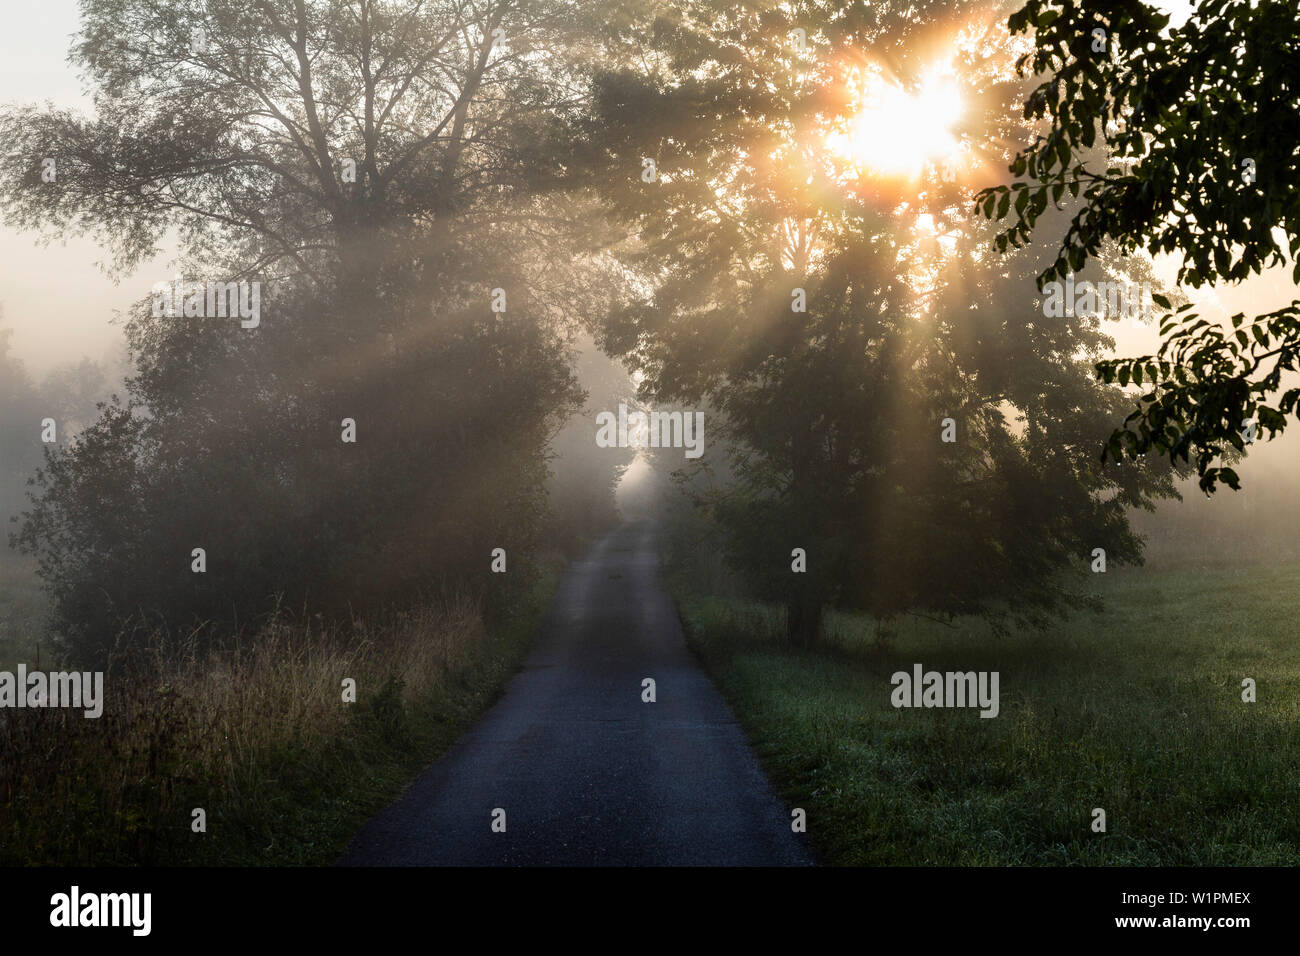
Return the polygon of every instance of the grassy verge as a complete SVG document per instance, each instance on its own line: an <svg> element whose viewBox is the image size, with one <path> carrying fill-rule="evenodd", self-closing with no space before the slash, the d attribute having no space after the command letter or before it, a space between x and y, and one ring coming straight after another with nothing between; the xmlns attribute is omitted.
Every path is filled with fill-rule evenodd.
<svg viewBox="0 0 1300 956"><path fill-rule="evenodd" d="M154 648L149 678L106 676L104 716L86 720L78 710L8 710L0 719L0 865L318 865L333 862L361 823L395 798L416 774L447 749L497 697L523 657L559 577L559 562L553 562L528 599L506 622L486 628L477 607L465 601L413 609L381 623L326 629L270 623L239 648L201 655L184 646ZM357 703L343 703L343 679L355 679ZM195 807L206 811L206 834L191 829Z"/></svg>
<svg viewBox="0 0 1300 956"><path fill-rule="evenodd" d="M1295 865L1300 862L1300 661L1300 564L1221 571L1127 571L1098 578L1108 610L1062 622L1046 634L1018 633L998 641L974 620L952 629L928 622L910 622L888 648L873 647L873 627L864 618L833 616L827 645L811 653L792 649L780 637L780 613L753 603L694 594L681 579L674 586L689 640L733 706L783 797L808 810L809 834L827 862L844 865ZM890 704L890 675L920 662L927 670L1000 671L1001 715L983 720L975 710L895 709ZM1243 703L1241 681L1250 676L1258 683L1258 703ZM1092 810L1106 810L1107 833L1092 833Z"/></svg>

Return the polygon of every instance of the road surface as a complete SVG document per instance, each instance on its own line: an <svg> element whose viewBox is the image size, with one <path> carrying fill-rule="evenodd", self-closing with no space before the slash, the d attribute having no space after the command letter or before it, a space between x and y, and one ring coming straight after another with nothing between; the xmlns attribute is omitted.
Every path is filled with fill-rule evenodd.
<svg viewBox="0 0 1300 956"><path fill-rule="evenodd" d="M399 800L364 825L339 863L346 866L515 865L809 865L812 861L801 836L791 832L791 811L774 794L732 713L686 646L674 606L661 581L652 530L647 524L626 524L600 539L566 571L529 656L498 702L445 756L421 775ZM656 702L643 702L643 679L655 680ZM493 832L493 816L504 809L505 832Z"/></svg>

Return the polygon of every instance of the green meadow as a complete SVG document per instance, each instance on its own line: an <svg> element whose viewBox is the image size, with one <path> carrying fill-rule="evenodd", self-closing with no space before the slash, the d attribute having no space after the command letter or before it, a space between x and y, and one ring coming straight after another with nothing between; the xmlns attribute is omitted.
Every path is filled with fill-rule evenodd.
<svg viewBox="0 0 1300 956"><path fill-rule="evenodd" d="M1073 616L1041 632L1029 630L995 638L982 621L905 621L886 645L876 643L874 621L843 615L831 617L824 646L810 652L790 647L783 638L781 611L743 600L695 595L680 578L675 588L688 639L730 701L782 796L808 813L808 834L826 863L846 865L1296 865L1300 853L1300 563L1227 570L1128 570L1093 576L1106 608ZM890 677L919 663L927 670L1000 672L1000 714L989 720L973 709L893 708ZM1257 682L1257 702L1242 701L1244 678ZM1093 832L1094 808L1106 811L1106 832Z"/></svg>

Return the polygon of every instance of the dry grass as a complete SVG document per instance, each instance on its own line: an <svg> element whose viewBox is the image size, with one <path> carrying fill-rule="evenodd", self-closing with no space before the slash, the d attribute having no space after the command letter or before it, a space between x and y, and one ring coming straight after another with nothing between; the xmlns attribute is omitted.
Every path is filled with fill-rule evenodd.
<svg viewBox="0 0 1300 956"><path fill-rule="evenodd" d="M532 612L490 634L476 605L464 599L423 606L372 624L357 622L341 627L294 624L279 616L235 645L203 651L196 641L155 644L129 661L118 659L106 674L104 716L86 720L80 710L13 710L0 713L0 864L314 864L333 860L357 825L396 794L410 777L453 741L496 695L524 652L536 612L550 593L553 577L538 588ZM192 832L192 810L206 810L207 833ZM356 680L356 704L342 702L343 679Z"/></svg>

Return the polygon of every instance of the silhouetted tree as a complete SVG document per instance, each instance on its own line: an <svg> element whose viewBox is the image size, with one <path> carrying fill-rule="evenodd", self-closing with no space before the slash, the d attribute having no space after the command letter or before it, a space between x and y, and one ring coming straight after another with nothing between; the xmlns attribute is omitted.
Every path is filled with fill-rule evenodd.
<svg viewBox="0 0 1300 956"><path fill-rule="evenodd" d="M1032 0L1009 19L1013 32L1033 32L1035 49L1020 62L1023 70L1042 79L1025 104L1025 116L1047 120L1047 127L1009 166L1019 181L989 189L979 197L985 214L1012 221L998 240L1000 248L1026 243L1043 213L1067 193L1079 199L1055 260L1039 277L1045 282L1078 270L1110 240L1125 254L1140 248L1182 257L1177 280L1193 287L1220 282L1236 283L1290 259L1293 278L1300 283L1300 194L1294 186L1300 171L1300 112L1294 107L1300 84L1300 22L1294 0L1202 0L1181 27L1169 28L1170 15L1144 2ZM1202 490L1212 494L1219 481L1238 489L1238 475L1220 462L1245 449L1253 431L1270 438L1281 432L1300 401L1300 388L1284 386L1284 374L1295 371L1300 354L1300 299L1251 319L1239 313L1228 330L1180 305L1161 321L1162 345L1159 355L1101 361L1097 369L1106 381L1146 386L1136 409L1111 436L1103 454L1117 459L1157 452L1176 462L1195 461ZM1092 161L1099 143L1104 169Z"/></svg>
<svg viewBox="0 0 1300 956"><path fill-rule="evenodd" d="M1139 542L1128 526L1127 510L1173 493L1168 468L1102 469L1090 448L1124 400L1122 391L1093 382L1090 365L1110 344L1095 313L1047 319L1034 295L1032 256L1001 260L991 254L992 229L968 219L960 186L921 168L905 187L860 170L828 148L828 133L851 106L851 71L873 54L909 84L919 73L934 35L952 36L954 4L800 5L683 1L661 12L645 67L610 73L599 100L620 179L614 190L618 212L636 221L639 241L624 258L647 279L647 291L608 317L602 341L646 377L644 388L655 401L707 402L733 446L732 481L714 503L731 560L762 596L785 602L791 638L814 641L826 606L864 609L885 620L902 613L985 614L997 625L1005 614L1042 623L1048 611L1084 604L1086 597L1063 573L1103 547L1111 563L1140 561ZM998 75L996 36L955 55L970 91L971 128L996 144L1019 85ZM934 217L936 237L917 228L922 212ZM656 164L653 183L640 177L643 156ZM806 553L806 572L795 571L795 548Z"/></svg>

